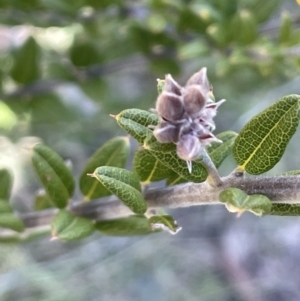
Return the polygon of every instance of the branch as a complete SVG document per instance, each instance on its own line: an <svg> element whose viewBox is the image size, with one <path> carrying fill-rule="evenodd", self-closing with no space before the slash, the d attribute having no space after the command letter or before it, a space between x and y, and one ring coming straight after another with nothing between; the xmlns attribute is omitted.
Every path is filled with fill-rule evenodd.
<svg viewBox="0 0 300 301"><path fill-rule="evenodd" d="M226 177L222 178L222 183L218 186L211 185L209 182L197 183L189 183L162 188L149 189L144 192L144 197L148 204L149 211L162 207L167 208L177 208L204 205L220 205L219 196L220 192L229 187L235 187L243 190L248 194L262 194L266 196L274 203L284 203L295 204L300 203L300 176L253 177L245 178L239 173L234 173ZM133 214L126 206L114 197L86 203L76 203L71 206L70 211L79 216L90 218L96 220L100 220L116 218ZM24 222L26 227L30 228L49 225L53 217L57 213L57 208L43 211L21 214L19 216Z"/></svg>

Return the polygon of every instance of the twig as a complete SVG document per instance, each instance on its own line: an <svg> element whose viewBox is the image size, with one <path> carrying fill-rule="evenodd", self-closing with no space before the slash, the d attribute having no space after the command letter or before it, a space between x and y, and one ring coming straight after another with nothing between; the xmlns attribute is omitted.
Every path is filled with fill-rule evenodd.
<svg viewBox="0 0 300 301"><path fill-rule="evenodd" d="M206 168L208 173L208 177L207 181L212 185L216 186L220 186L222 185L222 181L218 171L216 167L205 149L203 149L202 154L202 158L201 162L205 167Z"/></svg>
<svg viewBox="0 0 300 301"><path fill-rule="evenodd" d="M227 177L221 178L222 182L220 186L212 186L209 182L197 183L189 183L163 188L145 190L144 197L148 204L149 210L163 207L166 208L175 208L204 205L211 205L222 204L219 200L219 195L221 191L229 187L233 187L240 188L248 194L261 194L265 195L273 202L295 204L300 203L300 176L259 177L251 177L247 178L241 177L237 174L233 174ZM71 206L70 210L76 215L89 218L96 220L102 220L131 215L132 213L125 205L115 198L111 198L104 200L103 199L87 203L77 203ZM57 209L44 210L46 211L19 214L19 216L24 222L27 228L37 227L49 224L56 213Z"/></svg>

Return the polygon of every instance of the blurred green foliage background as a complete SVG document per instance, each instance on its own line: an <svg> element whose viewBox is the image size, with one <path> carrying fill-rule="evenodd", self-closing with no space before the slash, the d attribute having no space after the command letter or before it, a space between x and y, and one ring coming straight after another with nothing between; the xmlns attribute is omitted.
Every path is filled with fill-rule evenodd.
<svg viewBox="0 0 300 301"><path fill-rule="evenodd" d="M217 133L226 130L239 131L250 118L274 101L287 94L300 94L300 6L293 0L193 0L98 1L94 0L0 0L0 164L13 170L15 178L13 204L19 211L32 211L34 195L39 185L33 174L25 148L34 141L41 139L64 157L72 161L74 172L79 175L88 157L104 142L111 137L124 134L109 115L131 107L146 109L154 107L157 94L155 80L170 72L182 85L194 72L205 66L214 89L215 99L227 98L217 117ZM178 235L159 234L140 238L112 238L96 236L77 243L49 242L47 237L19 245L0 245L0 299L5 301L18 300L102 300L242 300L298 301L300 297L297 281L300 273L299 254L299 218L258 217L247 215L237 219L220 207L204 208L179 209L172 212L183 229ZM293 139L283 159L271 173L275 174L300 167L298 134ZM232 157L220 169L224 176L236 166Z"/></svg>

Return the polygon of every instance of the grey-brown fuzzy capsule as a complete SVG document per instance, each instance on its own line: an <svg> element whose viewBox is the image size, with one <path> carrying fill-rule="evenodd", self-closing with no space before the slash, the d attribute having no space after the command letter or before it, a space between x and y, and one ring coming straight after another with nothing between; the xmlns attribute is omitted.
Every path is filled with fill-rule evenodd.
<svg viewBox="0 0 300 301"><path fill-rule="evenodd" d="M153 132L154 135L158 142L159 141L161 143L168 143L172 142L175 143L178 141L180 128L179 127L174 125L167 122L162 121L159 125L156 126Z"/></svg>
<svg viewBox="0 0 300 301"><path fill-rule="evenodd" d="M188 81L187 80L186 87L187 87L191 85L200 85L204 91L205 93L209 93L212 89L212 88L208 80L207 73L207 68L205 67L203 67L196 73L192 75Z"/></svg>
<svg viewBox="0 0 300 301"><path fill-rule="evenodd" d="M192 161L196 159L200 156L202 151L202 147L198 138L192 134L188 134L186 135L181 136L177 144L176 151L177 149L177 155L182 159L186 161Z"/></svg>
<svg viewBox="0 0 300 301"><path fill-rule="evenodd" d="M177 123L181 121L183 117L184 111L183 101L182 96L167 92L162 92L158 98L156 104L156 111L159 116L164 120L173 123Z"/></svg>
<svg viewBox="0 0 300 301"><path fill-rule="evenodd" d="M208 93L203 90L201 86L197 85L190 85L185 88L183 96L184 107L186 114L192 118L197 118L205 106L207 102L208 97Z"/></svg>
<svg viewBox="0 0 300 301"><path fill-rule="evenodd" d="M170 75L166 75L165 84L162 92L157 99L155 112L160 118L160 123L154 127L153 133L157 140L162 143L168 143L172 142L176 144L177 155L182 159L186 161L189 171L192 172L192 161L200 157L204 148L214 142L222 142L211 133L216 128L213 119L215 116L218 108L225 100L215 103L212 93L212 88L208 81L206 68L202 68L199 72L195 73L188 81L185 87L181 87Z"/></svg>
<svg viewBox="0 0 300 301"><path fill-rule="evenodd" d="M165 78L165 82L164 91L167 92L175 94L181 97L183 88L174 80L170 74L167 74Z"/></svg>

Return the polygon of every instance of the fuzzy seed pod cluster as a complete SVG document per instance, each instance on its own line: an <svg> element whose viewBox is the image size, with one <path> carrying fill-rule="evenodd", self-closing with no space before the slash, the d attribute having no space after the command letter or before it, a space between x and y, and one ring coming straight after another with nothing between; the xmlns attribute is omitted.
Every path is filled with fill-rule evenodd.
<svg viewBox="0 0 300 301"><path fill-rule="evenodd" d="M157 99L155 112L160 118L160 122L154 129L153 133L157 140L162 143L168 143L172 142L176 144L177 155L182 159L186 161L190 172L192 169L192 161L200 157L202 152L203 148L209 145L213 142L217 142L221 143L222 141L216 138L211 132L216 128L213 119L216 115L218 107L225 101L224 99L217 102L212 101L212 90L207 77L207 69L203 68L189 79L184 87L180 86L172 77L170 74L165 77L165 84L162 92Z"/></svg>

